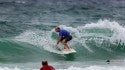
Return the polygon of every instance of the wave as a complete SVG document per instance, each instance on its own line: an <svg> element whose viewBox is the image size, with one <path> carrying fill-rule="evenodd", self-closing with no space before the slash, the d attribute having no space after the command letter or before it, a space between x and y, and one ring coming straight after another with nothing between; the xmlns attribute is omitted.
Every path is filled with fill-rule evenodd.
<svg viewBox="0 0 125 70"><path fill-rule="evenodd" d="M31 62L37 61L43 58L40 57L42 57L41 54L43 54L39 48L37 47L32 46L34 45L28 44L23 42L22 44L22 42L18 42L14 41L11 39L0 39L0 62L26 62L33 61ZM44 58L44 55L43 56Z"/></svg>
<svg viewBox="0 0 125 70"><path fill-rule="evenodd" d="M20 34L21 35L16 36L13 38L0 38L0 62L19 62L34 61L38 61L42 59L55 60L56 58L57 62L59 60L77 61L90 60L102 60L124 59L125 45L124 46L125 41L124 32L125 32L125 28L118 23L118 22L106 20L100 20L96 23L93 23L87 24L83 26L73 27L64 25L60 25L61 30L62 29L65 29L70 31L73 37L72 41L68 42L69 45L77 51L77 53L73 54L66 55L62 55L62 53L55 49L54 46L56 42L58 35L59 34L55 33L54 28L49 31L48 29L47 31L45 30L33 29L27 30ZM60 43L58 47L63 48L61 44ZM46 56L47 55L49 56ZM30 59L31 58L33 59Z"/></svg>
<svg viewBox="0 0 125 70"><path fill-rule="evenodd" d="M72 66L66 69L56 69L59 70L94 70L92 69L97 70L124 70L125 68L125 67L117 66L110 66L106 67L100 66L91 66L82 68L80 67L74 67ZM27 67L26 69L22 69L18 67L11 68L7 67L0 67L0 70L27 70ZM28 68L28 69L33 70L40 70L38 69L32 69Z"/></svg>
<svg viewBox="0 0 125 70"><path fill-rule="evenodd" d="M125 47L124 49L125 38L124 36L125 28L117 23L118 22L106 20L100 20L96 23L87 24L84 26L80 26L73 28L75 27L69 27L64 25L60 25L60 28L68 30L72 33L73 37L73 39L70 43L69 41L70 46L76 50L78 52L72 57L76 57L73 59L79 60L83 60L79 58L92 59L108 59L123 58ZM53 48L56 41L58 35L54 32L54 29L53 29L50 31L32 30L28 30L18 36L15 37L15 40L19 41L24 42L35 45L39 47L41 47L50 52L56 53L58 54L62 54ZM60 47L62 47L61 43L59 46ZM103 56L104 55L106 56Z"/></svg>
<svg viewBox="0 0 125 70"><path fill-rule="evenodd" d="M97 21L97 20L106 18L109 19L116 20L123 23L124 26L124 15L123 17L124 12L122 12L125 4L124 4L125 2L124 1L120 1L114 0L116 1L108 0L104 0L100 2L99 0L94 0L96 1L90 0L91 1L80 0L74 1L70 0L66 1L62 0L46 0L48 1L40 0L36 0L38 1L32 0L16 0L2 1L4 0L0 1L1 11L0 10L1 18L0 16L1 20L0 21L5 21L10 22L6 24L8 24L12 23L16 25L13 26L17 26L18 24L19 29L22 29L22 27L26 27L26 26L30 27L27 25L23 25L26 24L32 24L32 22L36 24L44 24L44 23L49 25L52 24L56 24L60 22L66 24L74 25L83 24L93 21ZM21 28L19 27L22 26ZM16 29L18 29L17 27ZM78 24L75 24L76 23Z"/></svg>

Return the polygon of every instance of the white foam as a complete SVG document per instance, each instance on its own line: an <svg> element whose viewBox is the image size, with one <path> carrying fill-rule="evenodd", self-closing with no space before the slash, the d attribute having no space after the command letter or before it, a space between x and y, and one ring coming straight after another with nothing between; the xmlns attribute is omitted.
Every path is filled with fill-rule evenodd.
<svg viewBox="0 0 125 70"><path fill-rule="evenodd" d="M84 26L79 26L78 28L79 30L87 28L95 28L93 27L100 28L107 28L111 30L112 32L113 30L113 35L110 37L102 36L105 38L111 39L109 40L113 42L115 42L113 41L120 40L125 43L125 28L119 24L119 23L115 21L104 20L100 20L96 23L87 24ZM99 36L98 34L97 36Z"/></svg>
<svg viewBox="0 0 125 70"><path fill-rule="evenodd" d="M62 68L58 69L55 70L125 70L125 67L121 66L93 66L83 67L85 68L72 66L66 69L60 69ZM38 69L24 68L23 69L16 67L0 67L0 70L40 70Z"/></svg>
<svg viewBox="0 0 125 70"><path fill-rule="evenodd" d="M110 66L106 67L96 66L84 67L86 68L74 67L72 66L67 69L57 69L60 70L125 70L125 67L115 66Z"/></svg>
<svg viewBox="0 0 125 70"><path fill-rule="evenodd" d="M56 41L51 38L52 34L51 36L52 32L50 31L46 31L34 30L36 31L27 30L27 31L16 37L15 36L15 40L23 42L26 42L34 45L43 47L45 50L56 53L60 54L64 54L59 51L53 48L56 42Z"/></svg>
<svg viewBox="0 0 125 70"><path fill-rule="evenodd" d="M77 32L77 36L79 36L76 41L80 41L78 42L82 43L83 46L91 52L93 52L91 48L88 47L90 46L86 46L86 42L85 44L86 40L93 40L95 40L93 41L97 43L97 46L100 46L103 42L103 40L106 40L112 42L110 43L115 43L116 41L120 41L124 43L125 43L125 28L119 24L119 23L115 21L103 20L99 20L98 22L94 23L87 24L84 26L79 26L75 29L79 30ZM96 33L92 32L94 33L88 33L84 31L86 29L91 29L92 30L94 28L102 28L100 29L104 28L102 29L108 29L114 33L110 36L105 35L105 33L102 34L101 32L101 34L99 33L94 32ZM104 48L102 49L104 49L111 52L111 50ZM89 37L89 39L88 38L86 39L86 37ZM84 30L82 31L84 32L79 32L81 31Z"/></svg>
<svg viewBox="0 0 125 70"><path fill-rule="evenodd" d="M16 67L12 68L6 67L0 67L0 70L22 70L18 68Z"/></svg>

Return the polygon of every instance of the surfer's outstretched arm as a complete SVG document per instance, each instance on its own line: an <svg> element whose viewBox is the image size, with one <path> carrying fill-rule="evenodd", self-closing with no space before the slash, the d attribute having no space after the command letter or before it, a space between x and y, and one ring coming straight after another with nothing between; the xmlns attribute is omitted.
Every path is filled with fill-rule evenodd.
<svg viewBox="0 0 125 70"><path fill-rule="evenodd" d="M57 46L61 41L62 37L60 35L57 41L56 46L57 48Z"/></svg>

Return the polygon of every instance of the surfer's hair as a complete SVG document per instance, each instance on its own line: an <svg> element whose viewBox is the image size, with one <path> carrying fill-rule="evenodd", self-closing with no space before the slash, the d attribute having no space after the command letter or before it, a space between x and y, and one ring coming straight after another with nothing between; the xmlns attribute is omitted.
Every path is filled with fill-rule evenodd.
<svg viewBox="0 0 125 70"><path fill-rule="evenodd" d="M54 29L60 29L60 27L58 26Z"/></svg>
<svg viewBox="0 0 125 70"><path fill-rule="evenodd" d="M42 65L48 65L48 63L45 59L43 62L42 60Z"/></svg>

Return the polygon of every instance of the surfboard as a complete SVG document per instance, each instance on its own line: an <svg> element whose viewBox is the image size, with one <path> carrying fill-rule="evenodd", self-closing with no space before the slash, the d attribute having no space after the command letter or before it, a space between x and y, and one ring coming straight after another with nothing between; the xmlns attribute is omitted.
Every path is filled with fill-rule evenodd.
<svg viewBox="0 0 125 70"><path fill-rule="evenodd" d="M75 49L71 48L68 52L68 50L65 50L60 46L57 47L53 46L53 50L56 50L52 52L54 53L61 54L65 54L76 53Z"/></svg>
<svg viewBox="0 0 125 70"><path fill-rule="evenodd" d="M61 50L62 53L65 54L76 53L76 52L72 47L69 51L65 50Z"/></svg>
<svg viewBox="0 0 125 70"><path fill-rule="evenodd" d="M65 50L60 48L56 48L60 53L65 54L76 53L76 51L72 48L69 50Z"/></svg>

